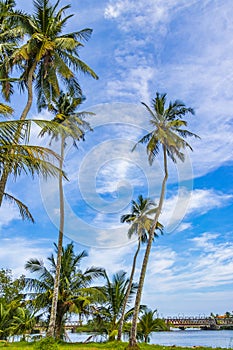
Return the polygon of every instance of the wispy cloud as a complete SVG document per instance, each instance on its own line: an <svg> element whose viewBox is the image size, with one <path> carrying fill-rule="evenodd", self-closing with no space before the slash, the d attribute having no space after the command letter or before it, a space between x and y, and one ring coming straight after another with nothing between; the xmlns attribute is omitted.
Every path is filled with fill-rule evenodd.
<svg viewBox="0 0 233 350"><path fill-rule="evenodd" d="M178 194L173 195L165 200L164 206L161 217L161 221L165 227L166 232L171 232L177 228L178 232L191 227L191 223L186 222L182 222L182 220L188 220L191 216L193 217L198 214L198 215L202 215L213 209L220 208L230 204L232 202L233 196L219 192L217 192L212 189L196 189L192 191L187 191L187 189L181 187L178 192Z"/></svg>
<svg viewBox="0 0 233 350"><path fill-rule="evenodd" d="M0 255L0 264L1 268L8 268L12 269L15 276L19 276L21 274L25 274L24 266L27 260L31 258L36 258L40 259L45 260L50 253L53 247L48 248L48 242L42 239L39 243L31 239L27 239L24 237L17 237L15 235L12 241L11 237L7 238L1 238Z"/></svg>
<svg viewBox="0 0 233 350"><path fill-rule="evenodd" d="M10 203L8 204L4 202L3 201L0 212L0 230L2 230L4 226L7 226L12 220L16 220L20 219L20 217L18 209Z"/></svg>
<svg viewBox="0 0 233 350"><path fill-rule="evenodd" d="M185 254L185 257L176 252L168 252L162 248L158 248L152 253L151 258L152 262L149 269L148 280L155 280L157 283L157 288L158 292L185 290L196 290L204 288L213 287L217 288L219 286L232 284L233 270L233 263L232 259L233 255L233 244L229 242L220 243L218 239L218 235L209 233L205 233L189 241L192 243L189 249ZM163 265L165 268L166 273L159 271L161 263L164 260ZM187 259L189 257L190 262L183 266L183 258ZM162 249L163 255L164 258L161 259L161 254L160 249Z"/></svg>

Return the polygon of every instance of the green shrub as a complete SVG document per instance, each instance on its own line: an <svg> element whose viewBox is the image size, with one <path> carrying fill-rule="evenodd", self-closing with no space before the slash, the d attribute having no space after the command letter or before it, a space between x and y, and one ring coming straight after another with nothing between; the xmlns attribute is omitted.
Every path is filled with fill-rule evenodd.
<svg viewBox="0 0 233 350"><path fill-rule="evenodd" d="M58 349L58 345L54 338L50 337L46 337L39 341L34 345L34 349L37 350L56 350Z"/></svg>

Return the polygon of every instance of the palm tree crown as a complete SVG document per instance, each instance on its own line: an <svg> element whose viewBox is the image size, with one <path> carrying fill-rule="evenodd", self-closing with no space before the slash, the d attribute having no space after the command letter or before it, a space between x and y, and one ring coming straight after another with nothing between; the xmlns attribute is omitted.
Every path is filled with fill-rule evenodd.
<svg viewBox="0 0 233 350"><path fill-rule="evenodd" d="M2 90L2 94L5 99L9 101L10 97L13 92L13 87L11 82L9 76L11 69L10 57L16 49L18 44L22 37L23 31L22 27L19 24L18 19L17 21L18 16L22 14L21 12L14 9L15 4L15 0L0 0L0 43L1 41L0 50L0 82Z"/></svg>
<svg viewBox="0 0 233 350"><path fill-rule="evenodd" d="M67 138L72 138L74 146L77 146L77 141L84 140L84 136L86 131L91 129L90 124L83 119L87 116L94 115L90 112L78 112L76 111L85 99L82 97L75 97L73 93L65 93L61 91L60 96L48 105L42 103L39 108L43 108L47 106L50 111L55 115L53 122L57 123L57 129L52 129L48 127L43 128L40 134L40 136L47 134L51 136L51 141L53 140L57 141L60 138L64 140Z"/></svg>
<svg viewBox="0 0 233 350"><path fill-rule="evenodd" d="M132 201L131 213L127 214L121 216L121 223L127 222L131 225L128 231L128 237L131 238L133 234L137 234L139 239L143 243L147 241L148 234L152 226L153 222L152 215L156 213L157 208L155 202L148 198L143 198L143 196L139 194L137 201L133 200ZM157 228L162 232L163 227L161 223L157 223ZM155 231L153 236L158 236Z"/></svg>
<svg viewBox="0 0 233 350"><path fill-rule="evenodd" d="M35 10L33 16L27 15L21 16L21 20L24 31L28 38L27 42L13 52L12 56L13 64L17 64L18 68L22 70L22 74L20 78L22 82L21 87L31 89L31 84L34 79L36 82L35 86L38 96L38 102L51 101L52 98L59 96L60 90L60 82L64 84L74 92L81 94L81 89L74 72L80 71L88 74L97 79L98 77L92 69L79 58L79 48L83 46L82 41L88 40L93 30L87 28L79 31L63 34L63 30L68 21L73 15L64 16L65 12L72 6L66 5L58 10L59 0L52 6L48 0L33 0Z"/></svg>
<svg viewBox="0 0 233 350"><path fill-rule="evenodd" d="M187 123L183 118L188 113L194 114L194 110L191 108L187 108L184 103L178 100L169 103L168 107L166 109L166 94L161 94L157 92L155 97L152 101L152 109L146 103L142 102L148 111L151 117L150 122L153 128L153 130L139 140L133 149L137 146L138 143L147 143L147 151L149 163L152 164L155 157L158 154L160 146L164 147L168 156L175 162L177 158L184 162L184 154L182 151L187 147L192 150L190 144L185 141L185 138L191 136L198 137L197 135L191 132L186 129Z"/></svg>
<svg viewBox="0 0 233 350"><path fill-rule="evenodd" d="M79 254L75 254L73 243L69 243L66 247L62 249L61 270L59 288L59 297L57 309L57 320L56 327L57 337L62 336L63 331L62 327L68 312L69 313L79 309L80 305L84 298L87 294L87 290L90 286L91 282L97 278L104 275L104 270L100 268L92 266L84 271L80 270L80 264L87 254L84 250ZM34 258L27 261L25 268L32 273L39 274L39 278L26 278L26 285L30 293L28 295L32 298L39 309L44 309L44 311L51 312L51 305L53 294L54 282L56 271L56 260L53 253L48 259L50 265L49 269L45 267L43 261ZM57 247L55 244L56 252L57 254Z"/></svg>

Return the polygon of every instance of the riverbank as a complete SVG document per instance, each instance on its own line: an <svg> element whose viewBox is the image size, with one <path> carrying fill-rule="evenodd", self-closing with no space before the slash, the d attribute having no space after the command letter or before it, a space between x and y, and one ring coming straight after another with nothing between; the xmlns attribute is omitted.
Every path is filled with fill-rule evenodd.
<svg viewBox="0 0 233 350"><path fill-rule="evenodd" d="M73 350L77 349L88 350L100 350L98 349L105 350L125 350L127 343L110 342L112 343L90 343L86 344L80 343L67 343L59 344L58 349L61 350ZM196 349L201 350L214 350L210 347L191 347L169 346L152 345L146 344L139 344L141 350L192 350ZM34 350L34 343L18 342L13 343L7 343L7 347L12 350ZM215 348L215 350L229 350L229 348ZM0 348L4 348L6 345L0 343Z"/></svg>

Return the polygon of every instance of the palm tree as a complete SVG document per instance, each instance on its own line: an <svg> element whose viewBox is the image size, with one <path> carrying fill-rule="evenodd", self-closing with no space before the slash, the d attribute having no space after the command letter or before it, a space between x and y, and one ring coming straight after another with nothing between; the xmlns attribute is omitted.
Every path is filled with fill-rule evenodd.
<svg viewBox="0 0 233 350"><path fill-rule="evenodd" d="M10 328L10 333L13 335L23 335L22 340L26 340L26 335L31 333L35 326L38 319L39 318L35 316L35 314L30 312L30 310L25 307L18 307L14 316L13 317L12 322Z"/></svg>
<svg viewBox="0 0 233 350"><path fill-rule="evenodd" d="M59 9L59 0L53 5L49 4L49 0L34 0L34 15L28 15L18 11L12 11L14 2L5 0L11 4L10 10L4 15L4 19L12 20L20 24L20 35L22 33L28 37L27 41L24 40L22 46L15 47L15 40L11 49L11 56L4 54L0 63L0 79L2 78L2 84L8 84L8 97L13 88L9 84L9 70L15 67L22 73L19 79L14 79L20 82L20 86L22 90L27 90L27 102L20 118L21 120L25 120L31 107L33 100L33 84L38 96L38 107L46 102L58 97L60 94L60 84L67 86L74 93L82 94L75 72L82 72L91 76L96 79L99 79L93 70L79 58L79 48L83 46L82 41L88 40L93 30L87 28L82 30L64 34L63 30L68 21L73 15L64 16L66 10L70 9L70 4ZM2 193L5 189L10 170L2 172L1 181ZM18 39L18 28L14 34ZM3 71L7 66L7 72ZM5 44L9 44L10 39ZM17 137L14 142L17 143ZM6 87L2 87L6 91Z"/></svg>
<svg viewBox="0 0 233 350"><path fill-rule="evenodd" d="M128 231L128 237L131 238L135 233L138 237L138 244L137 249L134 256L133 261L129 282L124 301L122 309L122 313L119 325L117 340L121 341L122 332L124 321L124 315L127 303L128 298L131 288L133 281L136 265L137 257L140 250L141 243L146 243L149 233L151 227L153 223L152 215L156 213L156 205L153 201L148 198L144 199L142 195L139 195L137 201L132 201L131 213L123 215L121 218L121 223L127 222L131 225ZM156 228L162 232L163 227L158 221ZM154 237L158 236L154 231Z"/></svg>
<svg viewBox="0 0 233 350"><path fill-rule="evenodd" d="M10 327L12 319L12 315L11 311L12 311L10 307L5 305L2 303L0 303L0 340L6 340L7 338L10 334Z"/></svg>
<svg viewBox="0 0 233 350"><path fill-rule="evenodd" d="M186 129L187 122L182 118L188 114L194 114L194 110L191 108L187 108L184 103L178 100L169 103L168 107L166 107L166 94L161 94L157 92L155 97L152 101L152 109L146 103L141 103L145 106L151 117L150 122L153 128L152 131L140 139L133 149L140 143L146 143L149 163L152 164L161 147L163 155L164 175L162 183L159 202L155 216L149 233L149 237L144 257L140 275L139 286L137 292L135 303L131 332L129 344L129 348L137 348L137 343L136 339L138 314L147 266L153 239L153 234L157 224L163 205L164 198L165 196L166 184L168 177L168 170L167 157L171 158L172 162L176 162L177 158L182 161L186 160L183 151L186 147L192 150L191 146L185 141L185 137L199 137Z"/></svg>
<svg viewBox="0 0 233 350"><path fill-rule="evenodd" d="M72 6L67 5L59 9L59 0L52 6L48 0L34 0L34 15L15 16L21 19L21 24L25 34L28 36L27 42L15 50L12 56L12 64L16 66L23 71L20 77L22 88L26 88L28 92L28 96L27 103L21 115L21 119L25 119L31 107L33 99L33 82L35 82L35 88L37 92L39 105L58 97L60 93L60 84L61 82L67 86L70 91L81 93L81 89L77 79L74 73L80 71L91 76L96 79L98 78L93 70L79 58L79 48L83 46L82 41L88 40L93 30L87 28L80 31L64 34L63 30L68 21L73 15L64 16L66 10Z"/></svg>
<svg viewBox="0 0 233 350"><path fill-rule="evenodd" d="M57 132L52 132L49 129L47 134L52 135L52 139L56 140L61 139L60 154L60 164L59 162L60 170L62 171L64 160L64 152L67 138L71 138L75 146L77 146L77 141L84 140L84 135L86 130L91 130L89 124L85 121L82 118L93 113L83 112L75 112L77 108L82 102L84 98L72 96L72 93L64 93L62 92L59 98L56 99L54 103L49 105L49 110L55 114L53 121L62 127L62 131L58 129ZM48 336L54 336L56 320L56 311L58 298L61 261L63 238L65 215L64 206L63 180L62 175L59 178L60 223L59 224L58 249L57 260L57 268L54 289L53 300L50 321L48 332ZM42 136L47 132L47 127L40 132Z"/></svg>
<svg viewBox="0 0 233 350"><path fill-rule="evenodd" d="M106 280L106 284L102 287L99 288L103 295L103 301L101 306L95 310L94 317L94 321L98 321L99 325L102 325L102 331L108 334L110 340L114 340L117 334L117 330L119 326L119 321L121 317L123 305L126 297L126 292L130 281L126 276L126 272L120 271L113 275L112 282L109 278L106 272L105 276ZM132 300L132 298L136 291L137 287L136 283L132 283L127 301L127 307ZM124 315L125 319L128 319L132 314L132 309L125 314Z"/></svg>
<svg viewBox="0 0 233 350"><path fill-rule="evenodd" d="M164 320L154 317L157 312L157 310L151 311L153 310L146 309L143 315L139 318L139 322L138 327L139 331L138 334L139 338L143 339L145 343L151 342L150 341L150 337L149 337L152 332L169 330L168 329L168 328L164 321Z"/></svg>
<svg viewBox="0 0 233 350"><path fill-rule="evenodd" d="M22 15L22 12L14 10L15 4L15 0L0 0L0 43L1 41L0 50L0 82L2 90L2 94L7 101L9 102L10 96L13 92L13 88L12 83L15 79L10 79L11 65L10 58L22 38L23 32L22 28L18 22L17 17Z"/></svg>
<svg viewBox="0 0 233 350"><path fill-rule="evenodd" d="M74 251L74 247L73 243L69 243L66 247L62 249L62 254L60 274L59 294L59 298L57 306L56 331L56 337L61 338L63 334L64 328L63 330L64 323L68 314L76 311L76 306L79 307L81 301L86 296L88 292L91 294L92 287L89 287L93 281L99 277L104 275L104 270L93 266L87 269L83 272L80 268L80 264L85 257L87 257L87 253L83 250L80 254L76 255ZM39 278L26 278L26 285L29 291L28 296L31 297L34 303L37 307L45 312L51 313L51 308L54 291L54 282L57 268L56 264L56 260L53 253L48 259L50 265L49 269L45 267L43 261L33 258L26 262L25 269L38 275L39 273ZM56 254L58 253L58 248L55 244Z"/></svg>

